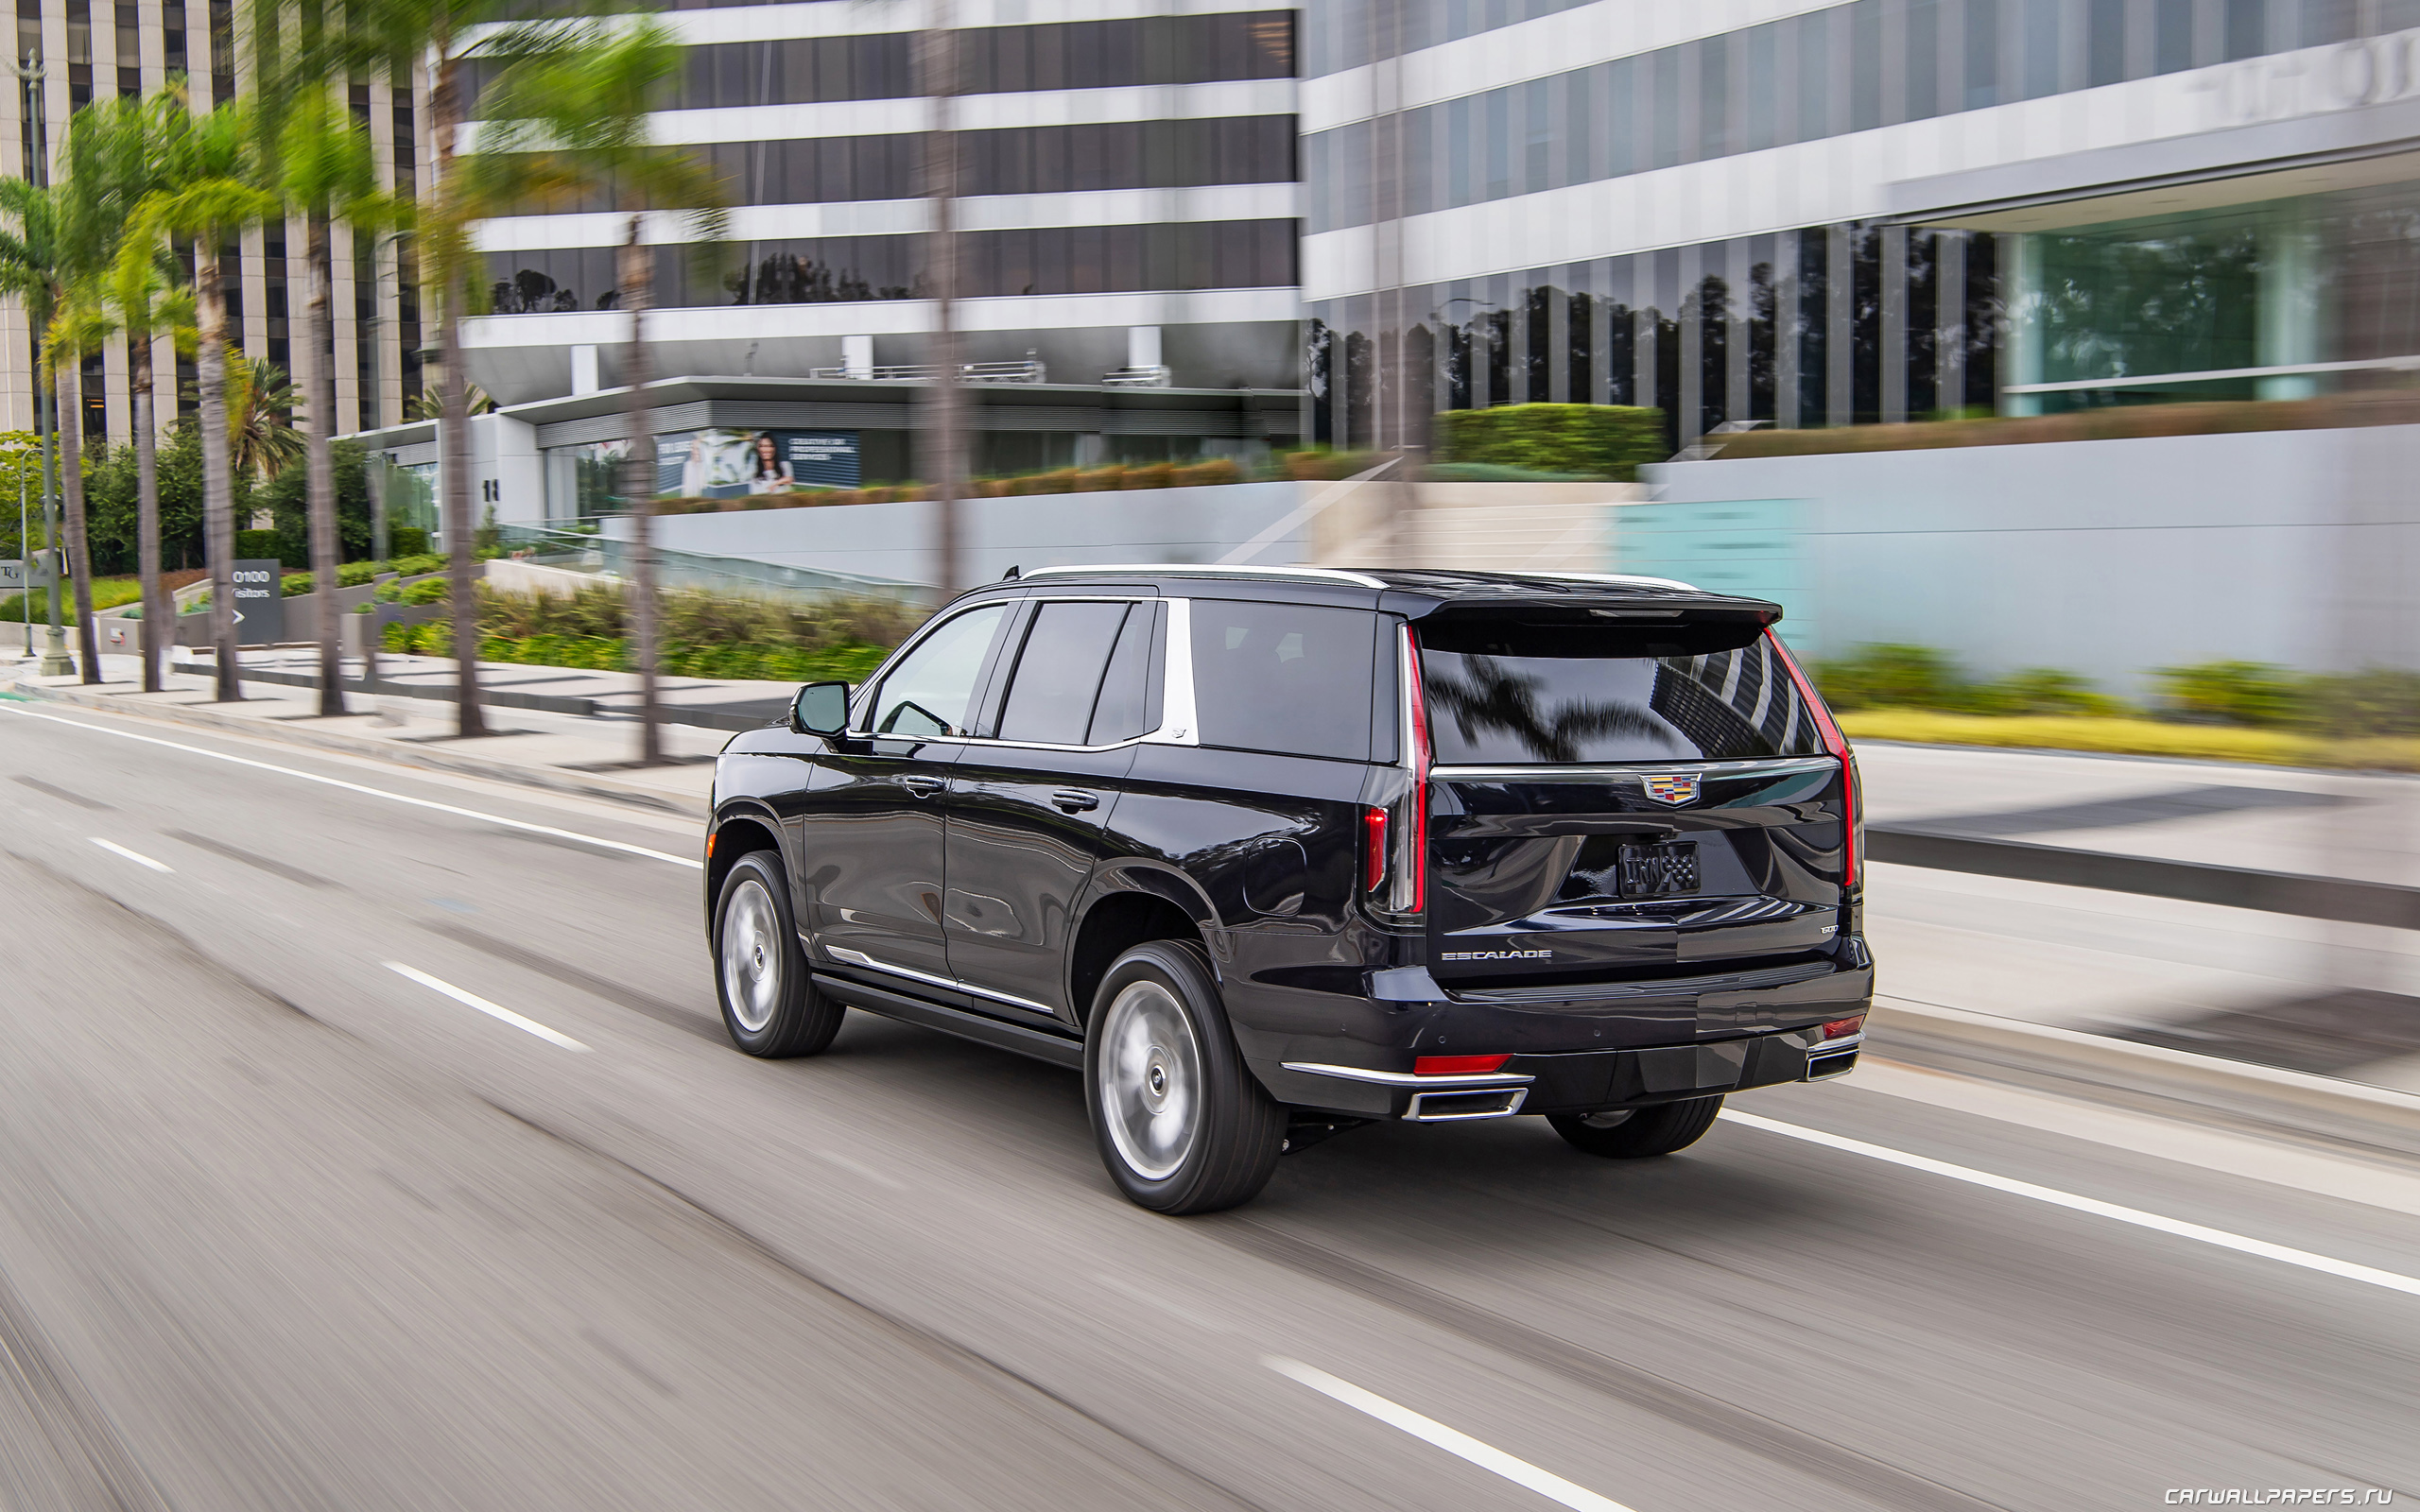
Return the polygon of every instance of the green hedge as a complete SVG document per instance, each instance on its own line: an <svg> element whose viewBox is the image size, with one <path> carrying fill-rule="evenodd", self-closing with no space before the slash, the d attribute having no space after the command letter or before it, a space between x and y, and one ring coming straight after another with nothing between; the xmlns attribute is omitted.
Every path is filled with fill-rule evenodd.
<svg viewBox="0 0 2420 1512"><path fill-rule="evenodd" d="M825 680L863 681L889 653L886 647L862 644L828 647L811 651L789 646L743 644L699 645L671 643L663 647L661 672L672 676L792 682ZM541 635L516 639L491 635L481 640L482 662L615 671L634 669L628 640L580 636ZM451 654L451 626L441 622L421 626L389 625L383 643L388 650L442 657Z"/></svg>
<svg viewBox="0 0 2420 1512"><path fill-rule="evenodd" d="M1663 418L1657 409L1634 406L1530 404L1443 412L1436 417L1438 460L1447 462L1494 464L1539 472L1575 473L1633 482L1638 464L1662 460L1665 454Z"/></svg>

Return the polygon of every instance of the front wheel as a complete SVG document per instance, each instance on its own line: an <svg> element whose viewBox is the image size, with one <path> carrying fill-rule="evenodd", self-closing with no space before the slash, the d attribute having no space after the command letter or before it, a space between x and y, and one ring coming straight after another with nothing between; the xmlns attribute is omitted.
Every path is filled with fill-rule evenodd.
<svg viewBox="0 0 2420 1512"><path fill-rule="evenodd" d="M741 856L723 882L716 910L715 948L717 991L725 1025L736 1047L755 1057L776 1058L818 1054L829 1046L847 1009L822 994L812 985L793 920L786 882L775 851L758 850Z"/></svg>
<svg viewBox="0 0 2420 1512"><path fill-rule="evenodd" d="M1585 1115L1549 1115L1548 1122L1567 1143L1585 1153L1609 1158L1638 1158L1671 1154L1692 1143L1709 1130L1724 1100L1718 1095L1627 1110L1616 1110Z"/></svg>
<svg viewBox="0 0 2420 1512"><path fill-rule="evenodd" d="M1213 1211L1246 1202L1266 1186L1285 1144L1286 1114L1248 1071L1231 1035L1208 958L1197 944L1162 940L1137 945L1114 962L1098 993L1085 1045L1086 1107L1105 1165L1124 1194L1141 1206L1176 1215Z"/></svg>

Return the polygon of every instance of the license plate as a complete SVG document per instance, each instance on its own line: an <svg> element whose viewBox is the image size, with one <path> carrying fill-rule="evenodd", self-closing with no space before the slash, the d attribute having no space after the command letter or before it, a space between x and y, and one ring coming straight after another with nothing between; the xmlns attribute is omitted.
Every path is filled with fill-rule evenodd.
<svg viewBox="0 0 2420 1512"><path fill-rule="evenodd" d="M1623 897L1657 896L1695 892L1699 888L1698 844L1691 842L1621 846L1618 855L1620 890Z"/></svg>

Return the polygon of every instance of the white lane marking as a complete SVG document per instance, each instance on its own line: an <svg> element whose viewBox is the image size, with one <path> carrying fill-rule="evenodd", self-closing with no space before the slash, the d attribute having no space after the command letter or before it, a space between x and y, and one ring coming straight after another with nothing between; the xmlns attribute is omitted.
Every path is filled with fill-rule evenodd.
<svg viewBox="0 0 2420 1512"><path fill-rule="evenodd" d="M2413 1296L2420 1296L2420 1278L2398 1274L1977 1170L1744 1112L1724 1109L1719 1118L1775 1134L2088 1214Z"/></svg>
<svg viewBox="0 0 2420 1512"><path fill-rule="evenodd" d="M130 731L22 709L0 702L0 711L232 763L405 804L654 859L696 869L703 869L703 861L639 846L409 796L244 757Z"/></svg>
<svg viewBox="0 0 2420 1512"><path fill-rule="evenodd" d="M385 963L389 970L473 1008L568 1050L586 1053L592 1047L458 987L404 964L391 961Z"/></svg>
<svg viewBox="0 0 2420 1512"><path fill-rule="evenodd" d="M1313 1366L1285 1357L1265 1356L1263 1365L1339 1401L1578 1512L1632 1512L1628 1507Z"/></svg>
<svg viewBox="0 0 2420 1512"><path fill-rule="evenodd" d="M163 863L110 840L95 836L90 838L92 843L104 850L161 873L173 874L173 868Z"/></svg>

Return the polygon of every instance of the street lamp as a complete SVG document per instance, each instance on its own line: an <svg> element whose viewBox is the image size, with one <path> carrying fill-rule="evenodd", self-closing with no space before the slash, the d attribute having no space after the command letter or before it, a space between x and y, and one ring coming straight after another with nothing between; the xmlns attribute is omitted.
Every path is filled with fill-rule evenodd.
<svg viewBox="0 0 2420 1512"><path fill-rule="evenodd" d="M43 446L44 488L43 501L50 576L48 635L37 672L41 677L64 676L76 670L66 652L61 617L61 580L65 554L60 549L61 529L54 492L53 439L59 416L51 414L49 425L44 423L45 397L40 379L40 332L33 332L36 425ZM22 63L9 60L8 66L24 87L25 118L29 124L30 151L25 176L27 183L39 186L47 181L46 154L38 87L46 75L46 64L30 52ZM32 590L29 574L26 592Z"/></svg>

